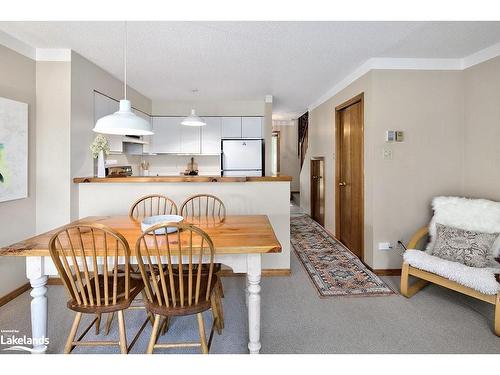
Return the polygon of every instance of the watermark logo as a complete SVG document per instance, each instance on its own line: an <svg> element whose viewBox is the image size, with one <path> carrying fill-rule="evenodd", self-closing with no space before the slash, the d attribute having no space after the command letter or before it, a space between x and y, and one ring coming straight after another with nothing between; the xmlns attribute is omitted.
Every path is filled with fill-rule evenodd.
<svg viewBox="0 0 500 375"><path fill-rule="evenodd" d="M31 353L40 353L45 352L49 343L49 338L47 337L35 338L24 335L19 335L19 330L0 330L0 345L8 345L8 347L2 349L2 351L25 351Z"/></svg>

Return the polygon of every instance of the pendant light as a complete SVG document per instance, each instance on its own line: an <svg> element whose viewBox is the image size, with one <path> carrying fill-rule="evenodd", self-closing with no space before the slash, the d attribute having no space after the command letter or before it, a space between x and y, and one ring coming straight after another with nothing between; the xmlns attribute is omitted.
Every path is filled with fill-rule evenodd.
<svg viewBox="0 0 500 375"><path fill-rule="evenodd" d="M188 117L184 118L182 122L181 123L182 125L187 126L197 127L206 125L206 121L205 123L200 117L196 115L195 111L196 110L192 108L191 113Z"/></svg>
<svg viewBox="0 0 500 375"><path fill-rule="evenodd" d="M127 98L127 24L125 21L124 52L124 99L120 100L119 109L118 111L110 115L104 116L97 121L93 130L94 132L106 134L125 135L132 135L137 136L150 135L154 134L150 123L144 119L136 115L132 112L131 103Z"/></svg>

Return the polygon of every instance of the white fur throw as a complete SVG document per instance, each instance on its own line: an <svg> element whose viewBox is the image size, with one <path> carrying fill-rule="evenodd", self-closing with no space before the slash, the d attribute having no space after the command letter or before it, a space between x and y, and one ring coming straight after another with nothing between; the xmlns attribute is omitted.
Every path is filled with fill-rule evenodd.
<svg viewBox="0 0 500 375"><path fill-rule="evenodd" d="M460 263L446 260L433 256L423 251L419 250L409 249L403 255L405 262L416 268L436 274L465 286L476 290L484 294L493 295L500 292L500 285L495 278L495 273L500 273L500 268L480 268L470 267Z"/></svg>
<svg viewBox="0 0 500 375"><path fill-rule="evenodd" d="M430 241L426 249L428 252L433 249L436 237L436 223L461 229L487 233L500 233L500 202L496 202L483 199L472 199L457 197L447 197L441 196L433 199L432 206L434 211L434 215L429 225ZM494 257L498 257L500 252L500 235L493 245L492 252Z"/></svg>

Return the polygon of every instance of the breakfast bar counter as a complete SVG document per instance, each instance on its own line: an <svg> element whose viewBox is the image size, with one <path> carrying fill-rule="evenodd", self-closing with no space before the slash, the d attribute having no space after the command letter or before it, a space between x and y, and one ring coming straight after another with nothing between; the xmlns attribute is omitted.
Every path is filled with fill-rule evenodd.
<svg viewBox="0 0 500 375"><path fill-rule="evenodd" d="M73 179L74 183L139 183L164 182L289 182L293 179L289 176L283 175L255 177L242 177L208 176L188 176L180 175L178 176L137 176L115 177L107 177L103 178L91 177L78 177Z"/></svg>
<svg viewBox="0 0 500 375"><path fill-rule="evenodd" d="M290 220L289 210L291 177L285 175L254 177L188 176L178 175L176 176L140 176L112 177L99 178L95 177L78 177L73 179L75 193L74 209L71 220L92 216L127 215L132 203L145 195L156 194L164 195L174 201L179 208L188 197L199 194L209 194L214 195L221 199L225 206L228 215L267 215L279 241L283 246L281 254L263 254L262 259L262 267L265 273L280 275L288 274L290 267L290 234L289 230Z"/></svg>

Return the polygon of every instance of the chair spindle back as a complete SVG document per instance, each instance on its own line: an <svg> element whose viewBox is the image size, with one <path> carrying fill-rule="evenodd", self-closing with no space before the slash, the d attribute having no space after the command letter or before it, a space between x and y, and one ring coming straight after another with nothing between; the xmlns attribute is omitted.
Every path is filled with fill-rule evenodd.
<svg viewBox="0 0 500 375"><path fill-rule="evenodd" d="M135 251L139 267L145 286L146 295L150 302L170 308L189 306L194 306L204 301L209 301L211 287L214 281L213 276L215 250L211 239L204 231L190 224L176 223L161 223L148 229L137 241ZM202 270L203 263L208 264L208 274ZM168 228L177 228L176 232L168 233Z"/></svg>
<svg viewBox="0 0 500 375"><path fill-rule="evenodd" d="M49 249L51 257L66 288L73 301L82 306L109 306L117 303L118 292L118 269L119 257L124 260L125 283L123 292L125 298L129 299L130 285L130 250L127 242L121 234L103 225L95 223L77 224L64 227L53 235L49 242ZM100 280L104 286L101 291ZM119 271L123 276L123 270Z"/></svg>
<svg viewBox="0 0 500 375"><path fill-rule="evenodd" d="M200 218L205 217L211 218L218 222L224 221L226 214L226 209L224 204L221 199L213 195L207 194L197 194L185 200L180 209L180 214L184 217Z"/></svg>
<svg viewBox="0 0 500 375"><path fill-rule="evenodd" d="M178 211L177 204L169 198L163 195L157 194L153 194L142 197L133 203L129 212L129 218L136 220L140 220L145 217L157 215L177 215Z"/></svg>

